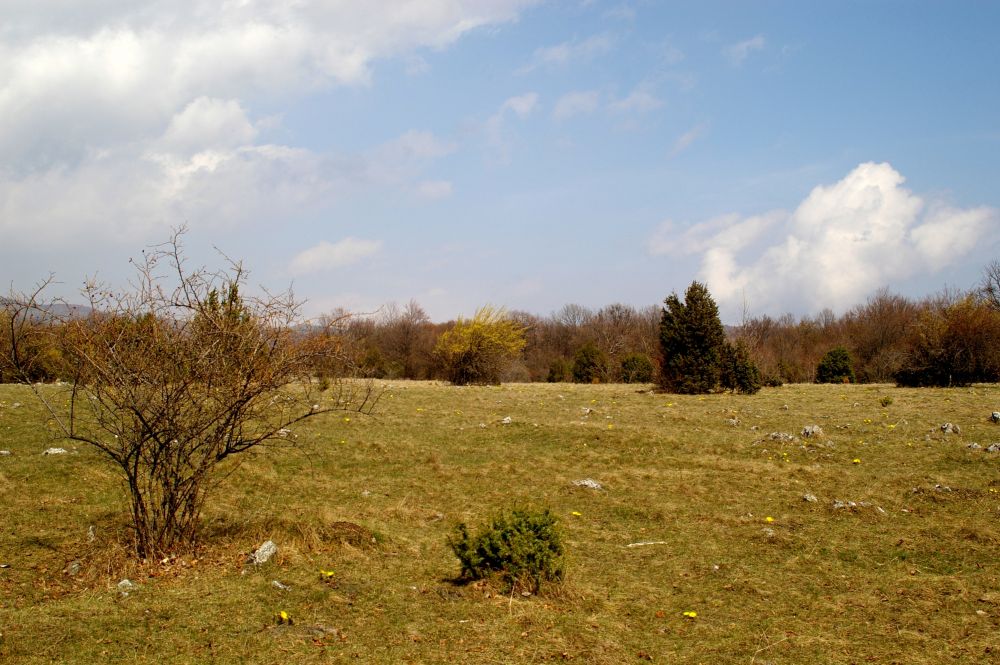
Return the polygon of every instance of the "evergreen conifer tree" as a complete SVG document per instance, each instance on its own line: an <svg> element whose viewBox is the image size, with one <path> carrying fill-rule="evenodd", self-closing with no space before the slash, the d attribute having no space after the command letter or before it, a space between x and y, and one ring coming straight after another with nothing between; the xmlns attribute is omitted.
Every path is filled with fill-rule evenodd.
<svg viewBox="0 0 1000 665"><path fill-rule="evenodd" d="M720 370L725 340L724 331L719 316L717 306L705 285L695 281L687 288L683 304L675 293L666 298L660 322L660 340L662 352L662 360L660 386L666 391L683 394L701 394L711 392L720 383Z"/></svg>

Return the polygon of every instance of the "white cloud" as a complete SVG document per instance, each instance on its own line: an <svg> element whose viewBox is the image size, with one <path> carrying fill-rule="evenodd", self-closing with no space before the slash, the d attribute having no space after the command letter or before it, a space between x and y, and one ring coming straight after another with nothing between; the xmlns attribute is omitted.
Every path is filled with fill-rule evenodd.
<svg viewBox="0 0 1000 665"><path fill-rule="evenodd" d="M539 95L533 92L528 92L505 100L497 111L484 122L484 129L487 146L490 154L490 158L500 164L506 164L510 162L511 148L507 127L506 118L509 112L522 119L526 118L538 107Z"/></svg>
<svg viewBox="0 0 1000 665"><path fill-rule="evenodd" d="M368 154L340 158L262 142L260 134L274 118L255 119L251 110L260 102L270 103L332 87L370 84L377 60L397 57L419 72L421 49L443 49L473 29L512 21L536 0L383 0L376 11L364 3L311 0L242 0L215 3L193 0L142 3L108 0L77 5L50 0L4 3L0 42L0 226L8 241L39 244L46 238L68 241L82 232L93 238L121 238L120 231L187 222L196 226L211 218L237 224L283 204L319 205L352 182L412 180L414 167L394 168L388 161L392 149L410 165L438 157L447 150L424 135L404 136L400 143Z"/></svg>
<svg viewBox="0 0 1000 665"><path fill-rule="evenodd" d="M316 245L297 254L289 264L289 273L296 276L327 271L355 264L377 253L381 248L381 241L366 240L349 237L335 243L322 241Z"/></svg>
<svg viewBox="0 0 1000 665"><path fill-rule="evenodd" d="M596 91L578 91L566 94L559 98L556 103L552 113L553 118L560 121L570 118L576 115L589 114L597 110L600 102L600 94Z"/></svg>
<svg viewBox="0 0 1000 665"><path fill-rule="evenodd" d="M815 187L793 213L774 211L758 216L727 215L685 227L666 221L649 237L649 252L657 256L700 255L700 278L707 282L725 314L737 315L745 298L754 312L780 313L787 310L816 311L826 307L841 311L862 301L864 297L879 287L920 273L935 272L961 263L984 235L1000 232L1000 210L991 207L959 208L924 199L904 187L904 178L888 164L863 163L835 184Z"/></svg>
<svg viewBox="0 0 1000 665"><path fill-rule="evenodd" d="M705 134L708 127L707 123L699 123L678 137L669 153L669 157L674 157L684 151Z"/></svg>
<svg viewBox="0 0 1000 665"><path fill-rule="evenodd" d="M638 87L623 99L617 100L610 104L610 109L617 112L630 113L647 113L663 107L665 103L646 88L642 87Z"/></svg>
<svg viewBox="0 0 1000 665"><path fill-rule="evenodd" d="M723 49L723 53L733 66L741 66L752 52L763 49L766 43L764 36L759 34L751 38L731 45Z"/></svg>
<svg viewBox="0 0 1000 665"><path fill-rule="evenodd" d="M501 106L498 114L502 116L505 111L510 110L520 117L525 117L531 113L537 105L539 97L537 93L532 92L508 98Z"/></svg>
<svg viewBox="0 0 1000 665"><path fill-rule="evenodd" d="M434 180L436 181L423 181L416 184L415 191L419 197L428 200L441 200L450 197L453 193L453 184L449 181Z"/></svg>
<svg viewBox="0 0 1000 665"><path fill-rule="evenodd" d="M611 51L614 46L614 40L608 35L594 35L584 40L567 41L556 45L536 49L530 63L520 70L521 73L526 73L542 67L561 67L576 62L585 62Z"/></svg>

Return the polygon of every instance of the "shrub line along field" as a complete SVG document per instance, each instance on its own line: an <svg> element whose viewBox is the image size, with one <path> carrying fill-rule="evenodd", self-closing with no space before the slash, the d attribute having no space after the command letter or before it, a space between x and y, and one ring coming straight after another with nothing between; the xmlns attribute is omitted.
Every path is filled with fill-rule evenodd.
<svg viewBox="0 0 1000 665"><path fill-rule="evenodd" d="M625 385L529 384L459 388L434 382L388 383L377 415L335 414L292 430L296 447L276 444L234 463L206 506L201 547L194 553L144 563L129 556L125 495L114 472L92 449L60 443L36 399L25 386L0 385L0 450L1 499L0 568L0 662L454 662L885 663L1000 662L1000 452L987 451L1000 435L989 414L1000 409L1000 386L982 385L958 389L904 389L883 385L788 385L752 395L678 396ZM457 584L459 565L445 540L459 521L477 528L499 509L517 505L551 509L558 518L567 551L565 581L527 597L487 582ZM246 555L269 538L279 545L278 555L259 567L245 564ZM67 455L42 455L53 445L67 447ZM809 424L823 428L820 436L801 436ZM601 489L573 483L593 479Z"/></svg>

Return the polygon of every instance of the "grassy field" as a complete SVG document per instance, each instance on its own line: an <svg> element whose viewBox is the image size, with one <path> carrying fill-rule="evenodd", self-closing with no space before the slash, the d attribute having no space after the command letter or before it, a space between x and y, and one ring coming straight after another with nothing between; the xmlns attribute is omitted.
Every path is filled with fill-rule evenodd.
<svg viewBox="0 0 1000 665"><path fill-rule="evenodd" d="M1000 407L1000 386L914 391L886 386L784 386L749 396L661 396L629 386L537 385L461 388L431 383L400 382L389 385L376 417L334 416L295 430L297 448L272 448L245 459L216 489L208 505L202 550L167 562L136 562L124 554L123 492L115 472L93 451L53 440L38 402L25 387L0 386L0 450L0 512L0 585L0 662L238 662L521 663L559 661L590 663L1000 663L1000 454L984 451L1000 434L988 416ZM568 549L567 580L537 596L505 595L487 584L457 585L458 563L444 541L457 521L479 526L495 509L516 504L550 508L559 516ZM269 537L281 548L275 560L255 570L244 566L245 555ZM115 585L125 577L139 586L124 597ZM603 483L603 491L577 486L572 481L589 478ZM822 438L799 437L806 425L822 426ZM71 455L42 456L50 445L67 446ZM961 434L942 433L945 421L961 426ZM292 617L294 625L276 625L280 610ZM770 438L776 431L796 435L791 441ZM320 581L319 570L334 570L332 581Z"/></svg>

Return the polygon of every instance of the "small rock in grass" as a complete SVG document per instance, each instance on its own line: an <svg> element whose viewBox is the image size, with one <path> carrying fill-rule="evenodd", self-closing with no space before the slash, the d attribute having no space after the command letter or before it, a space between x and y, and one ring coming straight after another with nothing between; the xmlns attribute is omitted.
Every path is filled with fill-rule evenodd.
<svg viewBox="0 0 1000 665"><path fill-rule="evenodd" d="M75 576L79 574L82 568L80 560L75 560L66 567L64 571L67 575L71 576Z"/></svg>
<svg viewBox="0 0 1000 665"><path fill-rule="evenodd" d="M0 456L11 456L12 452L8 450L0 450Z"/></svg>
<svg viewBox="0 0 1000 665"><path fill-rule="evenodd" d="M813 437L820 437L824 434L822 428L818 425L808 425L802 430L801 435L806 438Z"/></svg>
<svg viewBox="0 0 1000 665"><path fill-rule="evenodd" d="M961 430L959 426L949 422L941 425L940 428L943 433L948 434L960 434Z"/></svg>
<svg viewBox="0 0 1000 665"><path fill-rule="evenodd" d="M42 452L43 455L61 455L68 454L68 452L65 448L55 447L51 447Z"/></svg>
<svg viewBox="0 0 1000 665"><path fill-rule="evenodd" d="M131 592L136 590L139 588L137 584L126 578L121 580L117 585L117 589L122 597L128 597Z"/></svg>
<svg viewBox="0 0 1000 665"><path fill-rule="evenodd" d="M501 420L501 423L505 425L513 423L512 422L512 418L509 416L507 416Z"/></svg>
<svg viewBox="0 0 1000 665"><path fill-rule="evenodd" d="M818 502L818 498L813 494L809 493L803 495L803 500L807 502Z"/></svg>
<svg viewBox="0 0 1000 665"><path fill-rule="evenodd" d="M573 485L587 488L597 490L604 490L603 485L599 482L589 478L578 480L573 481Z"/></svg>
<svg viewBox="0 0 1000 665"><path fill-rule="evenodd" d="M1000 412L996 411L992 412L992 413L990 418L992 422L996 423L1000 423Z"/></svg>
<svg viewBox="0 0 1000 665"><path fill-rule="evenodd" d="M91 543L95 542L96 538L96 530L94 525L89 525L87 532L87 541Z"/></svg>
<svg viewBox="0 0 1000 665"><path fill-rule="evenodd" d="M792 442L796 440L796 438L794 435L782 432L771 432L768 438L772 440L783 442Z"/></svg>
<svg viewBox="0 0 1000 665"><path fill-rule="evenodd" d="M994 443L985 448L986 452L994 453L996 452L1000 452L1000 444L996 443Z"/></svg>
<svg viewBox="0 0 1000 665"><path fill-rule="evenodd" d="M273 541L269 540L264 542L261 546L248 557L247 562L248 564L261 565L267 562L277 553L278 549L277 545Z"/></svg>
<svg viewBox="0 0 1000 665"><path fill-rule="evenodd" d="M776 534L775 530L771 528L767 527L766 526L763 530L764 535L769 538L773 538Z"/></svg>
<svg viewBox="0 0 1000 665"><path fill-rule="evenodd" d="M837 510L848 509L852 509L858 507L857 503L853 501L842 501L836 498L833 502L832 507Z"/></svg>
<svg viewBox="0 0 1000 665"><path fill-rule="evenodd" d="M738 418L734 417L733 418L727 419L727 423L731 426L735 427L739 426L741 421Z"/></svg>
<svg viewBox="0 0 1000 665"><path fill-rule="evenodd" d="M273 580L271 584L274 588L284 591L290 590L288 589L292 588L288 585L281 582L277 580Z"/></svg>
<svg viewBox="0 0 1000 665"><path fill-rule="evenodd" d="M983 447L981 445L975 442L971 442L973 443L968 444L967 448L974 450L979 450Z"/></svg>

